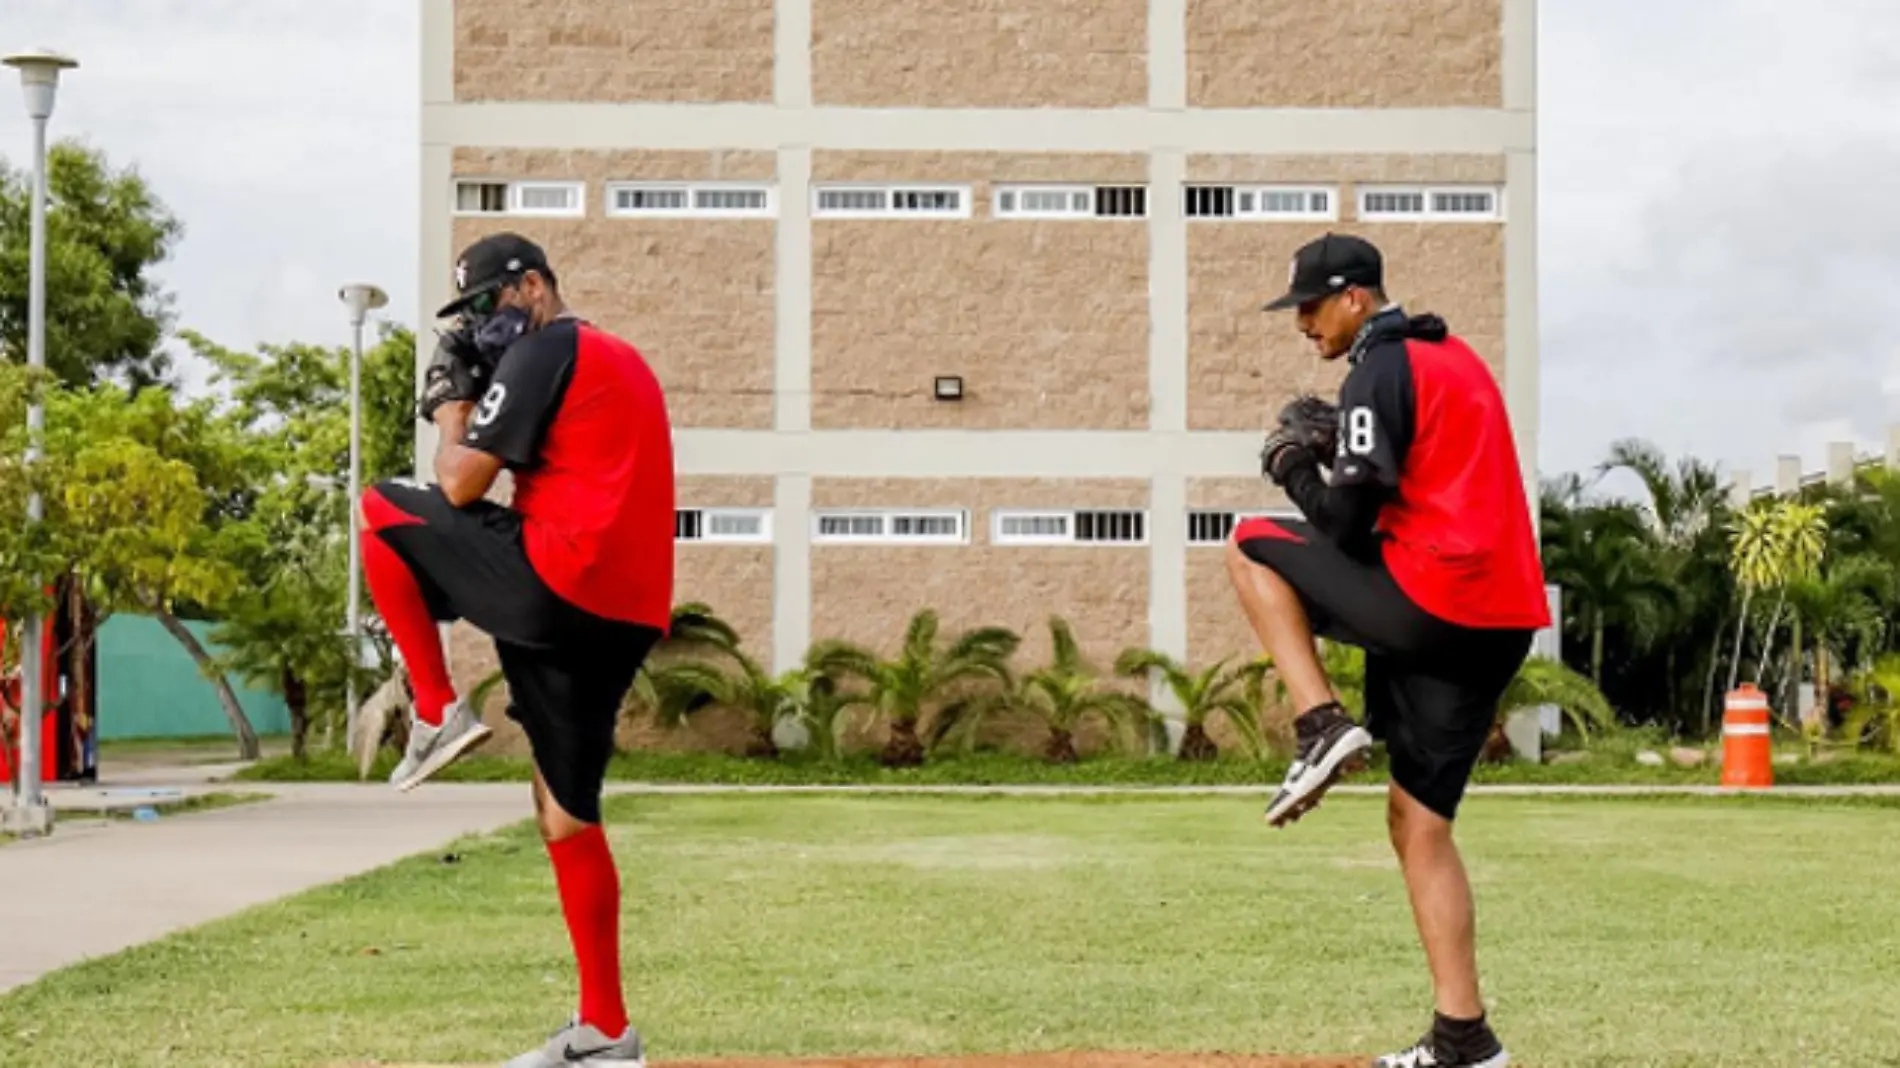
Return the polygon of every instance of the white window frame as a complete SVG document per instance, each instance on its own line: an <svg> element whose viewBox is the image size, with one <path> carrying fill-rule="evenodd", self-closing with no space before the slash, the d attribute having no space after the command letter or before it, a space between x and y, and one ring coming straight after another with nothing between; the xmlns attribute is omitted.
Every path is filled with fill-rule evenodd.
<svg viewBox="0 0 1900 1068"><path fill-rule="evenodd" d="M1192 507L1186 510L1189 515L1187 544L1190 548L1220 546L1225 545L1231 536L1231 531L1241 523L1249 520L1262 518L1280 520L1300 521L1303 517L1296 509L1287 508L1260 510L1245 510L1214 507ZM1228 537L1215 541L1201 540L1193 537L1191 517L1198 513L1214 514L1225 513L1235 516Z"/></svg>
<svg viewBox="0 0 1900 1068"><path fill-rule="evenodd" d="M1138 547L1148 545L1151 537L1151 519L1147 509L1116 507L1082 507L1078 508L1009 508L993 510L991 514L991 543L1000 546L1070 546L1086 548L1105 547ZM1141 537L1133 540L1082 540L1077 537L1078 520L1080 513L1133 513L1141 516ZM1004 535L1003 522L1006 517L1060 517L1065 520L1066 532L1062 535Z"/></svg>
<svg viewBox="0 0 1900 1068"><path fill-rule="evenodd" d="M1009 183L994 185L991 190L992 216L999 218L1034 219L1095 219L1095 187L1086 185L1043 183ZM1024 193L1062 194L1071 206L1071 210L1051 211L1043 209L1027 210L1021 207L1021 199ZM1005 193L1015 198L1016 206L1007 210L1002 207ZM1084 199L1081 210L1073 210L1074 199L1079 196Z"/></svg>
<svg viewBox="0 0 1900 1068"><path fill-rule="evenodd" d="M556 217L565 218L580 217L585 214L586 196L585 182L578 180L512 179L494 177L458 176L452 180L451 195L452 215L463 217ZM464 185L501 185L505 187L505 207L499 212L462 210L459 206L459 189ZM523 192L532 188L559 188L571 191L573 203L568 209L527 208L522 205Z"/></svg>
<svg viewBox="0 0 1900 1068"><path fill-rule="evenodd" d="M1235 213L1231 218L1244 220L1295 221L1336 221L1339 217L1339 188L1320 185L1270 184L1249 184L1235 186ZM1283 194L1299 193L1307 197L1308 208L1298 211L1269 211L1259 206L1264 194ZM1324 194L1328 207L1325 211L1317 211L1310 209L1311 197L1316 194ZM1251 209L1243 209L1241 199L1248 195L1253 195L1255 206Z"/></svg>
<svg viewBox="0 0 1900 1068"><path fill-rule="evenodd" d="M1400 221L1495 223L1505 219L1505 189L1500 185L1480 184L1391 185L1385 184L1369 184L1356 187L1355 208L1358 219L1365 222ZM1440 194L1468 194L1473 193L1489 194L1492 198L1493 210L1487 213L1455 212L1440 212L1433 208L1433 197ZM1424 201L1420 212L1368 212L1367 197L1373 194L1406 194L1419 194Z"/></svg>
<svg viewBox="0 0 1900 1068"><path fill-rule="evenodd" d="M1091 184L1030 182L1026 183L1002 183L992 186L990 200L992 217L1003 219L1060 220L1145 221L1150 217L1146 182L1108 182ZM1100 194L1103 189L1140 189L1144 194L1141 214L1099 214ZM1069 205L1066 210L1028 209L1021 208L1021 198L1028 193L1062 194ZM1005 210L1003 206L1006 195L1015 201L1015 205ZM1077 197L1082 198L1082 207L1078 209L1073 205Z"/></svg>
<svg viewBox="0 0 1900 1068"><path fill-rule="evenodd" d="M996 509L991 512L990 540L993 545L1068 545L1074 543L1074 511L1058 509ZM1005 521L1012 518L1058 518L1063 521L1065 533L1059 535L1007 534L1003 530Z"/></svg>
<svg viewBox="0 0 1900 1068"><path fill-rule="evenodd" d="M732 181L707 181L703 182L616 180L605 183L604 212L608 218L718 218L741 219L772 218L777 216L778 201L776 188L768 183ZM644 210L620 208L617 203L619 192L625 190L681 192L685 194L685 206L678 208ZM736 191L764 193L765 206L759 209L699 208L696 203L699 192Z"/></svg>
<svg viewBox="0 0 1900 1068"><path fill-rule="evenodd" d="M773 540L772 511L767 508L713 507L679 506L675 512L696 512L700 514L701 533L699 537L682 539L676 537L676 542L684 544L771 544ZM750 535L716 534L711 532L711 524L714 517L735 517L758 518L760 525L759 533Z"/></svg>
<svg viewBox="0 0 1900 1068"><path fill-rule="evenodd" d="M814 509L811 522L811 537L813 544L903 545L968 545L970 528L968 511L960 509L839 508L835 509ZM956 532L948 535L895 535L890 532L893 520L900 517L949 518L955 520ZM823 519L844 516L874 516L880 519L879 532L874 534L826 534L822 532Z"/></svg>
<svg viewBox="0 0 1900 1068"><path fill-rule="evenodd" d="M968 219L972 217L973 188L970 184L922 183L848 183L813 183L811 190L811 214L814 219L882 219L939 220ZM821 206L823 194L831 191L880 191L886 195L886 206L881 209L828 209ZM899 195L909 193L956 193L959 206L953 211L921 211L899 210L888 206Z"/></svg>

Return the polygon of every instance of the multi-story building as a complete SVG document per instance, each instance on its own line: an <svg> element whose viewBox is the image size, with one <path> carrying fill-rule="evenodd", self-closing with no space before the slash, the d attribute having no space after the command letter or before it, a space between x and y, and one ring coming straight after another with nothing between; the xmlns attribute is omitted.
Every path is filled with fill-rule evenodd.
<svg viewBox="0 0 1900 1068"><path fill-rule="evenodd" d="M453 251L485 232L510 227L545 243L572 306L638 345L668 386L678 431L680 598L709 601L770 664L792 667L815 637L844 637L893 646L916 608L936 607L948 627L994 622L1020 629L1030 658L1047 648L1046 617L1064 615L1099 662L1130 644L1202 661L1255 649L1226 583L1219 547L1237 516L1285 507L1257 470L1263 428L1293 391L1335 387L1345 368L1320 364L1287 315L1262 314L1298 244L1331 228L1363 232L1385 250L1391 291L1414 309L1440 312L1494 365L1511 399L1528 480L1536 477L1537 367L1534 0L547 0L422 0L421 321L449 294Z"/></svg>

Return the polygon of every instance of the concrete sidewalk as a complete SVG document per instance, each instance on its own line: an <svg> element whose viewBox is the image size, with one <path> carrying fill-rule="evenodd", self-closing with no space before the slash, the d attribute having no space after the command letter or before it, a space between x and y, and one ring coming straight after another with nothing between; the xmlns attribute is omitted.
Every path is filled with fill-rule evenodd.
<svg viewBox="0 0 1900 1068"><path fill-rule="evenodd" d="M273 798L230 808L168 816L149 823L71 819L57 822L53 836L0 845L0 971L0 991L29 982L54 969L117 951L263 903L372 869L470 833L488 831L532 817L532 807L526 783L502 786L439 784L405 795L380 786L289 786L238 783L221 789L271 793Z"/></svg>

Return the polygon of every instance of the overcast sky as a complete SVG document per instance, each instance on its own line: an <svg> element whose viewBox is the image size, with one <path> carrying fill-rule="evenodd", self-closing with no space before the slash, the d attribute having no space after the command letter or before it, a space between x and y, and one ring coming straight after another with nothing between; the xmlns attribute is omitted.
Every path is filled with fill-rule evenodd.
<svg viewBox="0 0 1900 1068"><path fill-rule="evenodd" d="M1587 467L1619 436L1639 436L1771 479L1775 454L1795 450L1817 469L1830 439L1881 448L1887 422L1900 420L1900 334L1893 327L1900 257L1900 0L1544 0L1540 20L1542 464L1546 472ZM0 0L0 52L46 44L82 59L62 88L54 136L84 136L119 161L134 161L189 228L161 275L177 296L181 322L232 345L289 340L348 340L335 286L354 277L382 283L403 316L413 307L416 269L417 5L409 0ZM23 161L31 136L11 85L0 99L0 154Z"/></svg>

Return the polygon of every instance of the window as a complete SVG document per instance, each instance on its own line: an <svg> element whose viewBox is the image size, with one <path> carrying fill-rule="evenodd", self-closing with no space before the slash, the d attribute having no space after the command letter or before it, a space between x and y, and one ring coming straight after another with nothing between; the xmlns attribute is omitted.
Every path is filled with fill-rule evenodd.
<svg viewBox="0 0 1900 1068"><path fill-rule="evenodd" d="M1242 187L1237 194L1238 205L1236 214L1242 217L1280 219L1330 220L1337 218L1337 199L1332 189L1272 186Z"/></svg>
<svg viewBox="0 0 1900 1068"><path fill-rule="evenodd" d="M511 215L578 216L583 213L584 183L559 181L458 180L455 187L455 213L466 215Z"/></svg>
<svg viewBox="0 0 1900 1068"><path fill-rule="evenodd" d="M729 218L770 217L774 215L774 200L769 187L752 184L615 182L608 185L608 215L620 217L720 217Z"/></svg>
<svg viewBox="0 0 1900 1068"><path fill-rule="evenodd" d="M1235 189L1230 186L1190 186L1186 187L1185 215L1190 218L1232 217L1234 213Z"/></svg>
<svg viewBox="0 0 1900 1068"><path fill-rule="evenodd" d="M770 543L772 539L768 510L739 508L684 508L676 510L676 540L709 543Z"/></svg>
<svg viewBox="0 0 1900 1068"><path fill-rule="evenodd" d="M1337 198L1333 189L1321 187L1262 185L1250 186L1205 185L1187 187L1186 213L1189 218L1222 218L1300 220L1331 220L1337 218Z"/></svg>
<svg viewBox="0 0 1900 1068"><path fill-rule="evenodd" d="M967 543L967 513L957 510L827 510L814 513L813 543L962 544Z"/></svg>
<svg viewBox="0 0 1900 1068"><path fill-rule="evenodd" d="M1492 221L1502 218L1502 191L1492 187L1386 187L1366 186L1359 189L1359 216L1365 220L1396 219L1432 221Z"/></svg>
<svg viewBox="0 0 1900 1068"><path fill-rule="evenodd" d="M880 218L915 217L968 218L970 214L970 189L966 186L826 186L814 188L813 215L822 218Z"/></svg>
<svg viewBox="0 0 1900 1068"><path fill-rule="evenodd" d="M1146 541L1145 511L1134 510L997 510L992 517L992 542L999 545L1142 544Z"/></svg>
<svg viewBox="0 0 1900 1068"><path fill-rule="evenodd" d="M1147 213L1147 188L1140 186L1005 185L998 185L992 192L993 215L1005 218L1145 218Z"/></svg>
<svg viewBox="0 0 1900 1068"><path fill-rule="evenodd" d="M1239 522L1255 518L1270 518L1299 519L1299 513L1290 511L1240 512L1221 510L1190 510L1188 517L1188 545L1193 546L1224 545L1232 535Z"/></svg>

